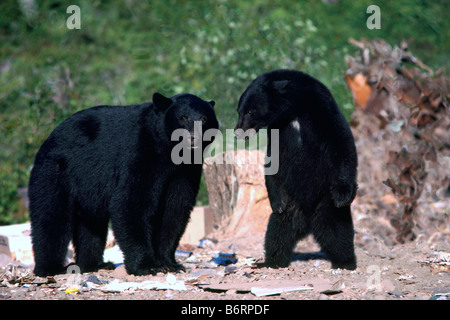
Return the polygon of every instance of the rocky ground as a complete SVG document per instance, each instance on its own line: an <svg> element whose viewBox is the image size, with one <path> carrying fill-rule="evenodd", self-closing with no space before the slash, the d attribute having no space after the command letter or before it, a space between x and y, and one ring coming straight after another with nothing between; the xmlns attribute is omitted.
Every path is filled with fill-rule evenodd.
<svg viewBox="0 0 450 320"><path fill-rule="evenodd" d="M263 258L263 232L238 238L218 239L218 243L208 242L206 248L184 247L194 253L188 258L183 257L179 259L188 270L184 273L150 276L135 276L127 274L123 265L113 270L101 270L95 273L81 274L66 274L48 278L33 277L29 269L20 268L3 270L0 292L0 300L30 299L35 300L114 300L119 299L188 300L308 300L312 299L327 300L411 300L450 299L450 281L449 272L450 258L448 242L444 241L429 243L422 241L388 247L377 241L359 243L360 235L356 237L358 268L354 271L331 269L328 261L318 253L319 249L311 238L299 242L291 266L283 269L253 268L252 263L256 260ZM237 262L225 266L212 263L211 259L219 252L236 254Z"/></svg>

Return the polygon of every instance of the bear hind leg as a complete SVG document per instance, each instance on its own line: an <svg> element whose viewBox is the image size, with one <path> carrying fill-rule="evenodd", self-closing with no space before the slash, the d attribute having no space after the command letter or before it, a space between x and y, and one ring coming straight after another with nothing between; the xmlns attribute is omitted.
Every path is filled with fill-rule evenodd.
<svg viewBox="0 0 450 320"><path fill-rule="evenodd" d="M103 262L103 253L105 248L108 228L108 218L102 218L98 219L84 215L78 215L76 220L74 221L73 240L74 249L75 249L76 264L80 269L82 273L87 272L93 272L98 270L99 268L112 269L113 265Z"/></svg>
<svg viewBox="0 0 450 320"><path fill-rule="evenodd" d="M65 272L64 263L68 247L72 234L70 206L67 196L60 190L56 189L56 182L53 182L51 178L46 177L39 179L33 176L30 182L29 192L30 202L30 214L32 243L35 262L34 273L38 276L50 276L63 273Z"/></svg>
<svg viewBox="0 0 450 320"><path fill-rule="evenodd" d="M33 243L33 249L35 261L34 274L42 277L65 273L64 262L70 240L70 233L67 231L70 226L64 221L59 224L59 230L54 229L54 228L43 225L39 226L36 224L32 227ZM53 221L52 223L57 223Z"/></svg>
<svg viewBox="0 0 450 320"><path fill-rule="evenodd" d="M332 264L332 268L337 269L337 268L355 270L357 265L354 249L354 231L350 209L350 205L345 206L338 208L334 205L331 198L319 204L314 216L312 226L312 232L316 241L318 242L322 250L328 257Z"/></svg>
<svg viewBox="0 0 450 320"><path fill-rule="evenodd" d="M282 213L277 212L273 212L270 217L265 237L265 262L259 265L261 267L265 267L264 266L276 268L283 267L288 267L291 261L293 251L298 241L308 234L308 226L302 211L292 209L292 210L283 211Z"/></svg>

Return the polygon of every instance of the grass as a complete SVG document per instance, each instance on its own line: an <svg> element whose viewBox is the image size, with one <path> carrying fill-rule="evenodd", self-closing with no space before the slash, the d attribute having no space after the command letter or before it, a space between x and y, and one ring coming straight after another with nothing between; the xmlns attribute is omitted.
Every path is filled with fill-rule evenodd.
<svg viewBox="0 0 450 320"><path fill-rule="evenodd" d="M28 10L18 1L6 0L0 4L0 224L14 223L27 219L27 215L18 215L18 202L17 189L28 185L29 171L39 146L58 123L76 111L100 104L133 104L150 100L153 92L158 91L166 95L188 92L198 95L204 99L216 101L216 110L222 129L234 127L237 117L236 109L238 98L250 81L260 73L277 68L295 68L309 73L324 82L331 90L345 115L349 116L353 108L351 95L344 82L345 55L357 52L348 42L349 38L382 38L392 44L398 44L402 39L410 40L410 50L435 70L444 65L448 68L450 21L444 17L445 1L402 0L398 1L341 1L334 3L313 0L303 1L260 0L254 1L223 0L217 1L144 1L138 0L116 1L67 1L47 0L27 2L36 5L34 10ZM369 30L366 26L366 7L375 3L381 8L381 30ZM68 30L66 7L75 4L81 8L81 30ZM206 190L203 183L197 204L207 204Z"/></svg>

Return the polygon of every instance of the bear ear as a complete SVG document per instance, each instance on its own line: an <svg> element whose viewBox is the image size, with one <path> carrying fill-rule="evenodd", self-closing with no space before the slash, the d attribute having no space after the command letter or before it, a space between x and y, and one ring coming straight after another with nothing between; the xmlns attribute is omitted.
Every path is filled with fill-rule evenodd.
<svg viewBox="0 0 450 320"><path fill-rule="evenodd" d="M286 92L288 84L289 84L289 80L276 80L278 81L273 81L272 85L275 90L280 93L283 94Z"/></svg>
<svg viewBox="0 0 450 320"><path fill-rule="evenodd" d="M168 98L157 92L155 93L154 93L152 98L153 102L157 109L163 112L167 110L173 103L173 101L169 98Z"/></svg>
<svg viewBox="0 0 450 320"><path fill-rule="evenodd" d="M213 109L215 105L215 101L211 100L212 101L209 101L210 106L211 106Z"/></svg>

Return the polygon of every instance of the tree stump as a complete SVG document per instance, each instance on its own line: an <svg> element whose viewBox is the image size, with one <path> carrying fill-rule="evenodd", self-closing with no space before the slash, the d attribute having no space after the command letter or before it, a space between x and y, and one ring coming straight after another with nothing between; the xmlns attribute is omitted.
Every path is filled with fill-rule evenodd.
<svg viewBox="0 0 450 320"><path fill-rule="evenodd" d="M250 151L244 150L228 151L206 159L203 167L209 198L209 208L213 215L215 232L229 236L238 236L250 232L265 232L271 210L265 185L264 168L264 153L257 150Z"/></svg>

